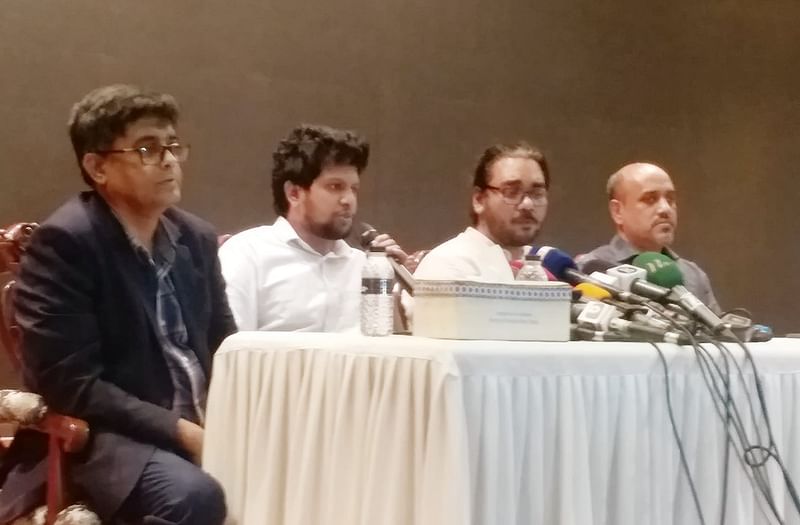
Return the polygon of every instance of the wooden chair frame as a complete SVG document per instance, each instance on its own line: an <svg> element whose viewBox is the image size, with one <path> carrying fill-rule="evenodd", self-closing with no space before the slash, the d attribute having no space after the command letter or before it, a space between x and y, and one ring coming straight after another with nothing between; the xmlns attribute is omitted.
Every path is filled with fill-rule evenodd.
<svg viewBox="0 0 800 525"><path fill-rule="evenodd" d="M47 508L46 525L52 525L55 521L58 513L72 502L66 482L66 454L78 452L84 448L89 438L89 425L83 420L47 411L41 420L34 424L26 426L46 434L48 439L46 502ZM21 258L28 240L38 224L34 223L18 223L6 229L0 229L0 272L9 273L12 279L4 285L0 294L0 338L14 370L20 373L23 363L19 347L20 331L15 322L14 311L14 288Z"/></svg>

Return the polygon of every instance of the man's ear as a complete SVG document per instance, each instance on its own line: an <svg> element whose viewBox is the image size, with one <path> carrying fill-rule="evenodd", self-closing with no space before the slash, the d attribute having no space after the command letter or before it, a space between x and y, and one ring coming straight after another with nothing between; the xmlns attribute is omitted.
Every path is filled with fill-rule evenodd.
<svg viewBox="0 0 800 525"><path fill-rule="evenodd" d="M478 187L474 187L472 197L472 208L474 213L478 216L482 214L485 209L485 202L486 192L482 189Z"/></svg>
<svg viewBox="0 0 800 525"><path fill-rule="evenodd" d="M623 221L622 216L622 210L623 204L619 200L615 199L611 199L609 202L609 212L613 222L617 225L621 225Z"/></svg>
<svg viewBox="0 0 800 525"><path fill-rule="evenodd" d="M288 180L284 182L283 188L286 198L289 203L295 203L299 202L301 194L302 187Z"/></svg>
<svg viewBox="0 0 800 525"><path fill-rule="evenodd" d="M94 181L95 185L104 185L107 179L107 175L105 171L105 158L97 153L90 152L85 154L81 160L81 164L86 174Z"/></svg>

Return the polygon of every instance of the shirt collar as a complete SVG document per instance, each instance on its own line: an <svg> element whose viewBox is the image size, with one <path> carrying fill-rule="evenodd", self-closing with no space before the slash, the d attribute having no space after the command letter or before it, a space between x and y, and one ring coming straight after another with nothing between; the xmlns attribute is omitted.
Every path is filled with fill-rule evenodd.
<svg viewBox="0 0 800 525"><path fill-rule="evenodd" d="M637 250L627 241L618 234L616 234L609 244L613 251L617 260L629 262L631 260L641 252ZM660 252L674 260L678 260L679 256L675 251L665 246Z"/></svg>
<svg viewBox="0 0 800 525"><path fill-rule="evenodd" d="M112 207L108 207L122 228L131 246L139 258L153 265L165 265L170 268L175 259L178 234L178 228L172 221L165 216L161 216L153 238L153 253L150 253L129 230L124 222Z"/></svg>
<svg viewBox="0 0 800 525"><path fill-rule="evenodd" d="M305 251L321 256L332 255L341 257L345 257L351 254L353 250L346 242L340 239L335 241L333 251L328 254L321 254L301 238L288 220L284 216L279 216L273 224L274 230L278 239L287 244L295 246Z"/></svg>
<svg viewBox="0 0 800 525"><path fill-rule="evenodd" d="M484 234L470 225L463 233L467 238L470 241L486 247L496 247L501 250L507 260L511 261L512 257L510 252L489 238ZM523 246L523 253L526 254L530 251L531 247L526 245L527 246Z"/></svg>
<svg viewBox="0 0 800 525"><path fill-rule="evenodd" d="M498 246L496 243L474 227L470 226L464 231L464 235L471 241L488 247L493 246Z"/></svg>

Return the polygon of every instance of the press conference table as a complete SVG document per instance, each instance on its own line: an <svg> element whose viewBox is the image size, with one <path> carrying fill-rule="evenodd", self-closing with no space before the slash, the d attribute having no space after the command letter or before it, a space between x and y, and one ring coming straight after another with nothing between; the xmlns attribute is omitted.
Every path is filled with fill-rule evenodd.
<svg viewBox="0 0 800 525"><path fill-rule="evenodd" d="M664 370L654 347L643 343L541 343L437 340L403 336L376 338L339 334L242 332L227 339L214 357L214 371L209 394L203 465L225 488L231 524L443 525L447 524L682 525L700 523L668 417ZM722 510L725 434L691 348L660 344L669 366L670 395L678 430L707 523L719 523ZM777 446L788 469L800 485L800 340L781 339L750 345L759 369ZM771 523L740 462L731 459L724 523L745 525ZM777 505L789 524L799 524L780 474L771 463L769 479ZM743 386L733 371L733 397L743 409L746 426L753 430L753 422ZM744 363L741 349L728 345L737 362ZM747 364L743 375L752 388L753 371ZM756 426L763 429L763 418L756 412ZM719 358L720 350L708 345L710 354Z"/></svg>

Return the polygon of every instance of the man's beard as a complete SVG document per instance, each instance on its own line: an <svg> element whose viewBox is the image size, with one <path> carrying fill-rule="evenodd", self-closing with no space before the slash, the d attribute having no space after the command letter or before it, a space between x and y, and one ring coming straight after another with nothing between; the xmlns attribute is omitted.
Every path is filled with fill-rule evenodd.
<svg viewBox="0 0 800 525"><path fill-rule="evenodd" d="M508 228L500 221L495 222L495 219L492 215L487 218L487 226L495 241L500 245L504 247L520 247L532 244L535 239L538 235L541 229L541 224L537 221L532 232L524 232Z"/></svg>
<svg viewBox="0 0 800 525"><path fill-rule="evenodd" d="M351 220L346 223L346 225L339 225L335 219L324 223L312 224L310 229L312 233L318 237L328 240L338 240L343 239L349 236L353 227L353 221Z"/></svg>

